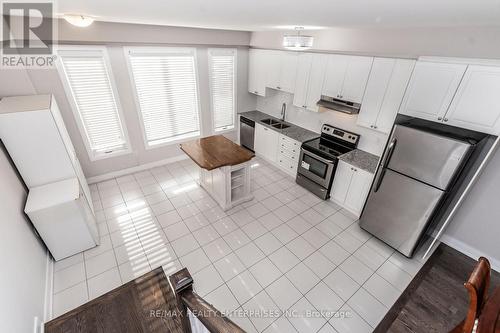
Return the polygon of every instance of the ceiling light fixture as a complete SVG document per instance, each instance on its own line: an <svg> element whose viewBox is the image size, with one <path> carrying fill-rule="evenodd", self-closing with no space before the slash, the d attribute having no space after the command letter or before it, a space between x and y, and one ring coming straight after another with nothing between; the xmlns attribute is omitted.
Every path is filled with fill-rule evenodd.
<svg viewBox="0 0 500 333"><path fill-rule="evenodd" d="M94 21L94 18L89 16L82 15L76 14L64 14L63 17L67 22L75 26L80 27L87 27L91 25Z"/></svg>
<svg viewBox="0 0 500 333"><path fill-rule="evenodd" d="M287 49L298 51L306 50L311 48L313 44L313 36L301 35L300 32L305 29L302 27L294 27L298 34L290 35L284 35L283 40L283 46Z"/></svg>

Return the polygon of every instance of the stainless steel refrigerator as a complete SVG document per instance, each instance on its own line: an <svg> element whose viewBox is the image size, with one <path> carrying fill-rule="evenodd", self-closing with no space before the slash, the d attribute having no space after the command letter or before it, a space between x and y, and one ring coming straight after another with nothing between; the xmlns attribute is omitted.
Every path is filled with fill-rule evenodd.
<svg viewBox="0 0 500 333"><path fill-rule="evenodd" d="M360 220L361 227L408 257L412 256L421 238L446 195L456 177L469 157L473 147L471 143L453 138L402 125L395 125L387 147L385 151Z"/></svg>

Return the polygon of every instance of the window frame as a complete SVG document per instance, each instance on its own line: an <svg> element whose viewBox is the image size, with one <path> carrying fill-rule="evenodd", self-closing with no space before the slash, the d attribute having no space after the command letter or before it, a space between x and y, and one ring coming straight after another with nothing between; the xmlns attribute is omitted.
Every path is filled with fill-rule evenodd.
<svg viewBox="0 0 500 333"><path fill-rule="evenodd" d="M68 101L90 160L93 162L132 153L131 144L123 113L121 102L106 46L90 45L58 45L56 48L57 59L56 60L56 68L64 89L66 97ZM76 55L101 54L103 58L117 110L120 124L123 134L125 142L125 148L108 153L104 153L98 154L92 149L89 136L80 112L71 86L66 74L59 51L67 52L71 52Z"/></svg>
<svg viewBox="0 0 500 333"><path fill-rule="evenodd" d="M237 131L237 108L238 102L237 97L238 87L237 83L238 77L238 60L237 62L238 53L237 48L207 48L207 59L208 79L208 83L210 103L211 125L211 132L217 134L222 134ZM233 127L220 130L216 130L215 125L215 114L213 96L212 92L211 65L212 51L217 51L222 53L227 52L232 53L234 59L233 88Z"/></svg>
<svg viewBox="0 0 500 333"><path fill-rule="evenodd" d="M131 88L133 92L134 100L142 134L143 141L145 149L149 150L173 145L203 137L203 125L201 104L200 83L200 79L198 66L197 49L196 47L186 47L150 46L131 46L129 47L124 47L123 50L127 66ZM140 105L139 97L137 93L137 87L133 73L130 57L131 53L150 55L153 54L159 55L166 54L180 54L184 55L188 53L192 54L194 63L194 72L196 83L198 118L198 122L199 134L191 136L177 138L152 145L149 142L146 133L144 121Z"/></svg>

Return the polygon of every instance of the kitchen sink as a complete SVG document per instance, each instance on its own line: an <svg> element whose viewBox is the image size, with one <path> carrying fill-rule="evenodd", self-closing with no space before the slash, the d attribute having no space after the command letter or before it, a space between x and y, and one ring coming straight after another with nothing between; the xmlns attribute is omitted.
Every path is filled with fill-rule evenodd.
<svg viewBox="0 0 500 333"><path fill-rule="evenodd" d="M261 120L261 122L265 124L274 126L276 124L280 124L280 122L270 118L266 119Z"/></svg>
<svg viewBox="0 0 500 333"><path fill-rule="evenodd" d="M277 123L271 126L277 129L284 129L289 127L291 126L283 123Z"/></svg>

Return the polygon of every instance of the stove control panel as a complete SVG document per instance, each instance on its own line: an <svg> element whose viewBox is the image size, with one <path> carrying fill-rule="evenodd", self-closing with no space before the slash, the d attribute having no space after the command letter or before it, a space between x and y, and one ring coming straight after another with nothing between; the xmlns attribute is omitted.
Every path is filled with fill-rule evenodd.
<svg viewBox="0 0 500 333"><path fill-rule="evenodd" d="M322 133L348 142L354 144L358 142L360 136L357 134L349 132L346 131L327 124L322 125Z"/></svg>

